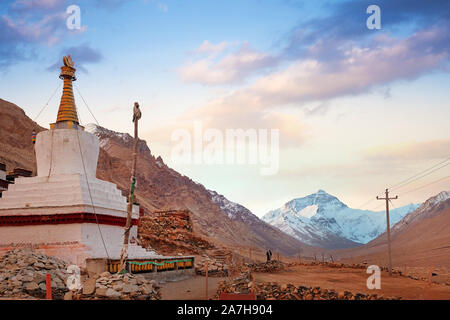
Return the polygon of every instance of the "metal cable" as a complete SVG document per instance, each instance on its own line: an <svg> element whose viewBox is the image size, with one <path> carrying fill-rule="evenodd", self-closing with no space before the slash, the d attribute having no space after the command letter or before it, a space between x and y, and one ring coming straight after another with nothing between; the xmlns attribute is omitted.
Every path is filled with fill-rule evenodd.
<svg viewBox="0 0 450 320"><path fill-rule="evenodd" d="M91 203L99 232L101 237L102 242L107 256L108 260L111 260L102 234L95 209L95 207L90 189L89 183L85 167L85 165L82 151L81 146L79 135L79 131L80 130L76 129L77 133L78 142L83 168L85 174L88 191L90 197Z"/></svg>
<svg viewBox="0 0 450 320"><path fill-rule="evenodd" d="M51 100L54 96L61 86L62 83L60 83L48 100L47 102L41 109L37 115L33 120L35 123L36 121L45 108L47 107Z"/></svg>
<svg viewBox="0 0 450 320"><path fill-rule="evenodd" d="M98 126L100 126L99 123L89 107L78 88L79 87L74 84L74 86L76 90L80 96L87 108L90 113L94 119Z"/></svg>

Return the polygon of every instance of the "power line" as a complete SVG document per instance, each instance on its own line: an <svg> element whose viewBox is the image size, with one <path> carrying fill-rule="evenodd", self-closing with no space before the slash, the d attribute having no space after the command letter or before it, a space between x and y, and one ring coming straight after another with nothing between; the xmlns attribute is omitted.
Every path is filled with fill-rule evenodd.
<svg viewBox="0 0 450 320"><path fill-rule="evenodd" d="M450 165L450 162L423 174L410 181L399 186L395 188L390 189L393 190L401 189L407 185L411 184L411 183L416 181L428 175L449 165Z"/></svg>
<svg viewBox="0 0 450 320"><path fill-rule="evenodd" d="M418 173L390 187L388 188L391 189L391 190L405 183L421 174L426 172L450 160L450 158L446 158L446 159Z"/></svg>
<svg viewBox="0 0 450 320"><path fill-rule="evenodd" d="M421 189L433 184L444 180L450 178L450 174L449 176L444 177L437 180L431 182L422 186L408 191L403 193L403 195L407 194L414 191Z"/></svg>

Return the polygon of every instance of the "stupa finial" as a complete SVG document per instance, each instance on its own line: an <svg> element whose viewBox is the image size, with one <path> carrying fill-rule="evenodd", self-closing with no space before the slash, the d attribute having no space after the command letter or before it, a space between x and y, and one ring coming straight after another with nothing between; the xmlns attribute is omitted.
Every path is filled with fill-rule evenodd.
<svg viewBox="0 0 450 320"><path fill-rule="evenodd" d="M63 57L64 66L61 67L61 73L59 77L64 81L63 90L57 117L56 123L51 125L51 129L58 128L62 128L77 129L79 126L79 122L75 102L73 91L73 87L72 82L76 80L75 74L76 70L74 67L74 63L69 55Z"/></svg>

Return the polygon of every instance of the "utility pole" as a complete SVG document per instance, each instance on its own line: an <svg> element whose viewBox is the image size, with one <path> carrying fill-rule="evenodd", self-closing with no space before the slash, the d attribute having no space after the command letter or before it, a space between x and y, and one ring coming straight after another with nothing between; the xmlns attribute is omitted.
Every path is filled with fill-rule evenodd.
<svg viewBox="0 0 450 320"><path fill-rule="evenodd" d="M389 268L389 275L392 276L392 269L391 250L390 231L389 211L389 201L394 199L398 199L398 196L392 197L394 198L389 198L389 193L388 189L386 189L385 194L385 198L376 197L377 200L385 200L386 202L386 209L387 229L388 248Z"/></svg>
<svg viewBox="0 0 450 320"><path fill-rule="evenodd" d="M128 247L130 230L132 226L132 210L133 206L134 192L136 180L136 167L137 157L138 135L138 121L141 117L141 112L139 108L139 104L135 101L133 111L134 133L134 138L133 159L131 172L130 183L129 201L127 207L127 218L125 227L123 248L121 252L120 265L119 272L123 272L126 268L127 262L128 257L127 252Z"/></svg>

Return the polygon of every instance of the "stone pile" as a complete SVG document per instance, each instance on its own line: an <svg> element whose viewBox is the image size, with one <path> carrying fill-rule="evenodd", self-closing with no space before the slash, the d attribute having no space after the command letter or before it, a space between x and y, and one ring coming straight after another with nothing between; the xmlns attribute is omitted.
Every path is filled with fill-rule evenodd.
<svg viewBox="0 0 450 320"><path fill-rule="evenodd" d="M155 212L150 216L141 216L138 228L139 240L140 244L145 247L154 249L161 253L170 254L175 254L182 252L185 254L199 254L204 252L205 250L214 248L214 245L201 237L195 235L188 210L171 210L169 211L161 211Z"/></svg>
<svg viewBox="0 0 450 320"><path fill-rule="evenodd" d="M231 250L223 248L219 249L217 249L208 251L207 255L213 258L218 261L223 262L221 263L226 264L230 262L232 258L233 254Z"/></svg>
<svg viewBox="0 0 450 320"><path fill-rule="evenodd" d="M45 298L46 294L46 275L50 273L51 277L52 299L62 299L64 295L68 290L66 286L66 281L69 275L67 271L68 264L64 261L27 248L19 248L8 251L0 258L0 296L22 298L32 297L41 298Z"/></svg>
<svg viewBox="0 0 450 320"><path fill-rule="evenodd" d="M245 263L243 264L244 268L244 270L255 272L271 272L269 273L280 271L285 269L286 264L280 261L276 260L270 260L272 261L257 263Z"/></svg>
<svg viewBox="0 0 450 320"><path fill-rule="evenodd" d="M203 258L196 259L195 262L195 271L197 275L200 275L205 276L206 274L206 262L208 262L208 276L217 277L223 277L228 276L229 271L229 267L228 264L224 263L224 262L207 257L201 257Z"/></svg>
<svg viewBox="0 0 450 320"><path fill-rule="evenodd" d="M386 298L380 295L374 294L354 293L347 291L338 292L334 290L325 289L318 287L295 286L291 284L285 284L281 285L276 283L260 282L255 282L251 274L247 272L242 274L238 277L229 282L225 281L221 281L217 292L214 299L219 299L221 292L228 293L244 294L253 293L255 294L258 300L392 300L401 299L400 297L390 298Z"/></svg>
<svg viewBox="0 0 450 320"><path fill-rule="evenodd" d="M126 273L124 274L110 274L108 271L103 273L89 278L82 283L82 288L77 291L68 291L63 299L70 300L157 300L161 299L159 288L153 280L146 280L143 276Z"/></svg>

